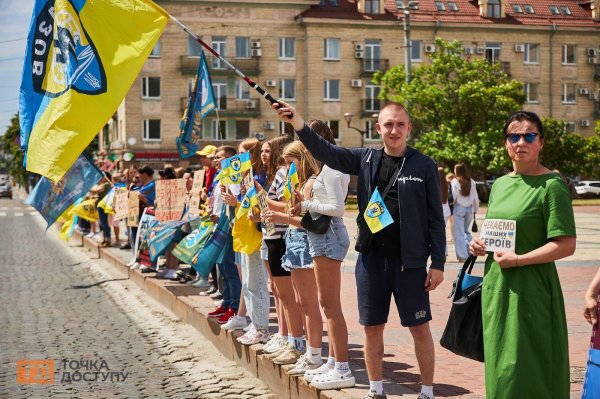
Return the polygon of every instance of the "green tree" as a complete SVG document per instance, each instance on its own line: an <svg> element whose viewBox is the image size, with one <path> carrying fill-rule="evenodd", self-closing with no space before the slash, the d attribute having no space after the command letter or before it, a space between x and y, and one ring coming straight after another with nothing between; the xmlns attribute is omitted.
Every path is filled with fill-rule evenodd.
<svg viewBox="0 0 600 399"><path fill-rule="evenodd" d="M410 83L405 83L405 73L402 65L393 67L384 74L376 74L374 81L382 86L381 98L400 102L408 105L413 123L412 141L415 147L442 163L450 166L458 162L466 162L476 174L482 176L491 171L498 171L510 165L502 144L502 130L505 119L511 113L521 108L525 98L522 83L511 79L503 71L499 63L490 63L484 59L468 60L461 56L462 44L458 41L448 42L436 37L436 52L430 55L432 62L414 69Z"/></svg>
<svg viewBox="0 0 600 399"><path fill-rule="evenodd" d="M4 135L0 137L0 145L2 148L5 155L5 159L9 175L11 175L19 185L24 186L26 183L28 174L23 166L23 161L24 155L20 148L19 140L20 132L18 113L11 118L11 123ZM10 161L6 158L6 154L12 155L12 159Z"/></svg>

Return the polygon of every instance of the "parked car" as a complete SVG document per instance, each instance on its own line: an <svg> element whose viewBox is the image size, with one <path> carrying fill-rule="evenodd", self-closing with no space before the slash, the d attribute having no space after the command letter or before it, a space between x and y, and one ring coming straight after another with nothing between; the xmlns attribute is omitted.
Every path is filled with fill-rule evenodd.
<svg viewBox="0 0 600 399"><path fill-rule="evenodd" d="M12 187L10 181L11 180L7 178L7 179L0 180L0 198L3 197L7 197L11 200L13 196L12 191Z"/></svg>
<svg viewBox="0 0 600 399"><path fill-rule="evenodd" d="M480 181L476 181L476 188L478 195L480 201L486 203L487 203L489 199L489 195L491 190L491 186L492 186L495 180L491 179L490 180Z"/></svg>
<svg viewBox="0 0 600 399"><path fill-rule="evenodd" d="M583 198L600 197L600 181L580 181L575 185L575 189L578 195Z"/></svg>

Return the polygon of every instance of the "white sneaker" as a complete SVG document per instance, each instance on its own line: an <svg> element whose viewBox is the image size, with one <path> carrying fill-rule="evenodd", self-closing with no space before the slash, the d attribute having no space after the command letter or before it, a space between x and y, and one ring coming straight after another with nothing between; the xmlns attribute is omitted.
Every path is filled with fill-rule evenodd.
<svg viewBox="0 0 600 399"><path fill-rule="evenodd" d="M86 235L84 236L87 238L93 238L95 234L94 232L91 232Z"/></svg>
<svg viewBox="0 0 600 399"><path fill-rule="evenodd" d="M225 324L221 325L221 329L230 331L243 329L244 328L249 325L247 318L243 316L233 315Z"/></svg>
<svg viewBox="0 0 600 399"><path fill-rule="evenodd" d="M323 374L325 374L332 370L333 370L333 366L329 365L329 363L325 362L319 367L315 369L306 371L304 375L304 379L309 383L317 376Z"/></svg>
<svg viewBox="0 0 600 399"><path fill-rule="evenodd" d="M243 328L243 330L245 333L250 331L252 328L256 329L253 324L253 323L250 322L247 326Z"/></svg>
<svg viewBox="0 0 600 399"><path fill-rule="evenodd" d="M320 358L318 363L313 363L311 360L312 356L307 352L299 358L292 368L290 368L287 372L288 375L304 375L306 371L315 369L319 367L324 362Z"/></svg>
<svg viewBox="0 0 600 399"><path fill-rule="evenodd" d="M251 330L237 339L238 342L244 345L252 345L266 342L269 338L270 335L267 329L261 330L251 329Z"/></svg>
<svg viewBox="0 0 600 399"><path fill-rule="evenodd" d="M135 269L139 269L141 266L142 265L138 262L135 262L131 265L130 269L135 270Z"/></svg>
<svg viewBox="0 0 600 399"><path fill-rule="evenodd" d="M271 340L268 341L262 349L264 353L270 354L276 352L284 346L287 341L278 333L274 335L273 335Z"/></svg>
<svg viewBox="0 0 600 399"><path fill-rule="evenodd" d="M321 390L337 389L350 388L355 386L355 379L352 375L350 370L342 374L334 369L325 374L321 374L312 379L310 384L314 387Z"/></svg>

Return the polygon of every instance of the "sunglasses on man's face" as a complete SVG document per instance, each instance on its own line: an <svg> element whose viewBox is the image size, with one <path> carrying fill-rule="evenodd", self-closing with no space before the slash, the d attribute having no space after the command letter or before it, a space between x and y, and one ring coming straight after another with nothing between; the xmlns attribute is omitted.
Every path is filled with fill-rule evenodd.
<svg viewBox="0 0 600 399"><path fill-rule="evenodd" d="M530 144L534 142L536 138L539 134L535 132L529 132L527 133L522 133L524 134L516 133L507 133L505 136L506 139L513 144L515 144L519 142L521 138L522 137L523 137L526 143Z"/></svg>

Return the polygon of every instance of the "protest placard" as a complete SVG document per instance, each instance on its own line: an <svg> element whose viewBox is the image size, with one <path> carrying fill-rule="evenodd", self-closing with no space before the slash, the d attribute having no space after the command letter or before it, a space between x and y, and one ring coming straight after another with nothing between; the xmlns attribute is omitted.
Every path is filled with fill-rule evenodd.
<svg viewBox="0 0 600 399"><path fill-rule="evenodd" d="M265 214L269 209L267 198L267 194L265 190L261 190L257 193L258 203L262 214ZM262 221L262 225L265 229L267 235L271 236L276 233L274 225L270 222L265 220L266 221Z"/></svg>
<svg viewBox="0 0 600 399"><path fill-rule="evenodd" d="M128 226L137 227L139 222L139 192L135 191L130 191L128 199L128 209L127 224Z"/></svg>
<svg viewBox="0 0 600 399"><path fill-rule="evenodd" d="M127 219L128 215L129 202L128 193L127 189L116 189L114 200L114 207L115 211L114 220L120 220Z"/></svg>
<svg viewBox="0 0 600 399"><path fill-rule="evenodd" d="M515 252L516 234L516 220L492 219L485 219L481 229L480 238L486 247L487 252L501 251L508 252Z"/></svg>

